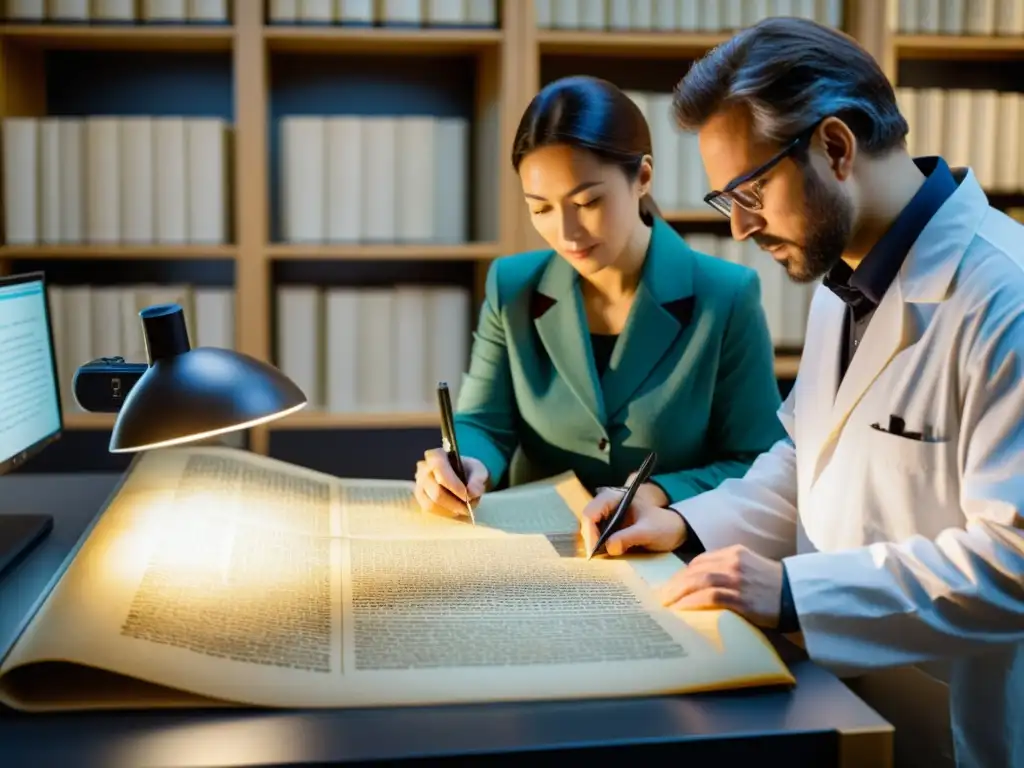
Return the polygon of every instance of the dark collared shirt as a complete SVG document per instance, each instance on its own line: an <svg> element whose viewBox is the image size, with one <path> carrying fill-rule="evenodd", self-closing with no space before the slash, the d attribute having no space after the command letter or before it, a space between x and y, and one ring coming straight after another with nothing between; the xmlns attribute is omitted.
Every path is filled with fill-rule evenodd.
<svg viewBox="0 0 1024 768"><path fill-rule="evenodd" d="M846 331L841 357L840 380L845 373L863 338L875 310L902 266L907 254L925 227L952 193L957 189L957 184L946 162L940 157L915 158L916 165L927 178L918 191L885 233L854 270L841 260L825 277L823 283L847 304L845 323ZM778 631L788 633L799 631L800 626L784 562L781 600ZM687 523L687 540L676 553L680 555L702 552L705 548Z"/></svg>
<svg viewBox="0 0 1024 768"><path fill-rule="evenodd" d="M927 224L958 186L946 162L940 157L915 158L916 165L926 176L926 180L892 225L866 255L855 271L843 261L838 262L823 279L823 284L847 304L844 326L844 343L840 357L840 380L844 376L865 334L874 312L901 268L907 254Z"/></svg>

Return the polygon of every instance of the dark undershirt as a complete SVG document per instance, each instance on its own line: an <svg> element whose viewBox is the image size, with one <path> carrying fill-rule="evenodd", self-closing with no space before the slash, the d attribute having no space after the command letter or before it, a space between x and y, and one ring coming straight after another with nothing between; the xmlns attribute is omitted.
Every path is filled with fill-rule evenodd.
<svg viewBox="0 0 1024 768"><path fill-rule="evenodd" d="M617 335L591 333L590 337L593 355L598 377L602 377L609 364L615 344L617 340Z"/></svg>

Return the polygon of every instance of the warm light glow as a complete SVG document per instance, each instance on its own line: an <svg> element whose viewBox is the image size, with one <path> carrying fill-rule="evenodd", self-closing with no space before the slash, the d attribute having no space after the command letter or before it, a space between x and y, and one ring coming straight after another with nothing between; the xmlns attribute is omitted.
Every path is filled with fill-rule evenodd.
<svg viewBox="0 0 1024 768"><path fill-rule="evenodd" d="M236 431L252 428L299 411L307 405L307 400L297 405L279 412L233 426L216 429L135 447L110 449L110 453L129 453L175 446L203 440Z"/></svg>
<svg viewBox="0 0 1024 768"><path fill-rule="evenodd" d="M234 764L265 765L291 762L298 756L308 756L311 751L303 721L290 715L260 714L242 718L218 719L213 722L166 727L120 739L111 748L108 764L157 765L173 765L185 767Z"/></svg>

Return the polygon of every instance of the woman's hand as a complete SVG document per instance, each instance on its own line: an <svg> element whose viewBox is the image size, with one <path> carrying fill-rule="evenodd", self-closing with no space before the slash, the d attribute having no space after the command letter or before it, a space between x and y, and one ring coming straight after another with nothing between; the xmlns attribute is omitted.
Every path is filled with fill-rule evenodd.
<svg viewBox="0 0 1024 768"><path fill-rule="evenodd" d="M468 517L469 513L466 504L479 497L485 492L489 474L482 462L471 457L462 456L463 466L467 474L467 481L465 485L459 480L449 462L445 451L439 447L425 452L424 459L417 463L414 494L417 501L423 511L450 517Z"/></svg>
<svg viewBox="0 0 1024 768"><path fill-rule="evenodd" d="M612 534L605 543L606 554L613 557L622 555L633 548L656 552L670 552L682 545L686 538L686 526L681 516L673 510L654 505L641 496L642 486L638 491L624 517L618 531ZM581 518L581 532L587 551L591 551L599 536L599 525L614 513L622 496L622 491L617 489L603 489L583 510Z"/></svg>

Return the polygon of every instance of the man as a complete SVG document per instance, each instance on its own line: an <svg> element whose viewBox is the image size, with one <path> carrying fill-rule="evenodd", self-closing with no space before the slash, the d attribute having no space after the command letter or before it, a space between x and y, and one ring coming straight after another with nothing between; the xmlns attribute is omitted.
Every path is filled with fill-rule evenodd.
<svg viewBox="0 0 1024 768"><path fill-rule="evenodd" d="M774 17L738 34L695 64L675 91L675 113L682 128L698 132L703 163L715 191L705 199L730 218L734 238L753 238L797 283L823 279L811 304L800 375L778 414L789 435L760 457L745 476L666 510L638 502L606 548L613 557L633 548L666 551L702 551L663 588L665 603L685 609L728 608L763 627L802 632L809 657L845 676L949 661L949 711L957 764L964 766L1024 766L1024 549L1024 227L991 207L970 169L952 169L940 158L910 158L904 145L908 126L896 107L893 90L875 61L847 36L805 20ZM619 493L605 490L586 509L582 531L588 543L596 540L595 524L612 510Z"/></svg>

